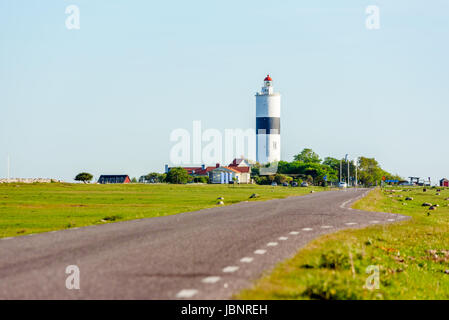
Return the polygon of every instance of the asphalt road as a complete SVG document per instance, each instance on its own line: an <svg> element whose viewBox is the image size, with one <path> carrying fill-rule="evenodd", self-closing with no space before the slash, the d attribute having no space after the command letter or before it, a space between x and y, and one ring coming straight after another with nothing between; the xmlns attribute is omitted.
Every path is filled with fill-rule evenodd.
<svg viewBox="0 0 449 320"><path fill-rule="evenodd" d="M10 238L0 239L0 299L227 299L244 288L250 286L252 282L281 261L292 256L309 241L323 234L346 228L357 228L380 223L390 223L407 218L401 215L360 211L348 208L351 203L365 194L367 189L330 191L283 199L257 202L244 202L233 205L164 217L135 220ZM66 267L75 264L80 270L80 290L66 288Z"/></svg>

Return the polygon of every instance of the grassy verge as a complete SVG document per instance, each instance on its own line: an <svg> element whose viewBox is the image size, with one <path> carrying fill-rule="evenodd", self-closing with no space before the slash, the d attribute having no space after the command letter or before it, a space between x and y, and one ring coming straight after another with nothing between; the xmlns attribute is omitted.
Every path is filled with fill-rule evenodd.
<svg viewBox="0 0 449 320"><path fill-rule="evenodd" d="M105 223L114 221L163 216L192 211L217 206L217 197L223 197L225 205L247 200L252 201L265 200L309 193L311 190L320 191L325 188L306 188L279 187L251 185L169 185L163 184L153 185L131 184L127 185L67 184L0 184L0 237L7 237ZM254 193L259 194L256 199L248 199Z"/></svg>
<svg viewBox="0 0 449 320"><path fill-rule="evenodd" d="M426 193L422 189L409 189L397 188L400 192L376 189L363 199L354 204L354 208L364 210L397 213L412 216L411 220L393 224L375 226L357 230L347 230L324 236L310 243L293 258L278 265L272 272L256 282L253 287L240 293L236 298L241 299L449 299L449 201L444 199L449 198L449 190L442 190L439 196L435 189L428 189ZM367 277L373 273L366 274L366 268L372 265L378 266L380 271L379 276L380 284L379 289L370 290L365 288ZM433 211L421 205L425 202L440 205ZM411 196L414 200L404 200Z"/></svg>

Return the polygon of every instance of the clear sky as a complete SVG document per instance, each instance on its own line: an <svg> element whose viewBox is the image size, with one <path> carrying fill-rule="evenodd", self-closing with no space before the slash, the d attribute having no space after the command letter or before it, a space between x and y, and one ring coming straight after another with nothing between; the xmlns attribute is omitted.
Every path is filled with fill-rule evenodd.
<svg viewBox="0 0 449 320"><path fill-rule="evenodd" d="M282 160L289 160L306 146L323 156L343 157L347 152L351 158L362 155L376 158L386 170L406 177L413 175L433 178L449 177L449 149L447 145L449 125L449 2L445 0L415 1L408 0L284 1L201 1L47 0L0 0L0 176L7 176L7 154L11 159L11 176L16 177L49 177L71 181L78 172L87 171L95 175L124 173L137 177L152 171L163 171L173 143L169 141L170 132L178 127L192 130L192 120L201 120L203 128L255 128L255 92L259 90L267 72L273 77L275 88L282 93ZM367 5L377 5L380 10L380 30L368 30L365 25ZM73 4L80 8L80 30L66 29L66 7Z"/></svg>

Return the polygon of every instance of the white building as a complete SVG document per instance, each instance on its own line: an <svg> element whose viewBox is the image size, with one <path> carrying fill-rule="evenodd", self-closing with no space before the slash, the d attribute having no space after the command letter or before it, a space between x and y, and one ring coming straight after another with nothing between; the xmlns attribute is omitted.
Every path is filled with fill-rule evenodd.
<svg viewBox="0 0 449 320"><path fill-rule="evenodd" d="M264 81L264 85L262 88L261 92L256 93L256 137L257 141L256 146L256 151L257 161L262 164L279 161L281 153L280 128L280 117L281 95L275 92L272 83L272 79L268 74Z"/></svg>

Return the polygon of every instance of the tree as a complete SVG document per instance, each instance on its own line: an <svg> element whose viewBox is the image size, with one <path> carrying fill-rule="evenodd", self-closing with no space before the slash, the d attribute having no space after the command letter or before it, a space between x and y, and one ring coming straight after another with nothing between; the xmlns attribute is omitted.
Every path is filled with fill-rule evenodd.
<svg viewBox="0 0 449 320"><path fill-rule="evenodd" d="M197 176L193 178L193 181L199 183L209 183L209 177L207 176Z"/></svg>
<svg viewBox="0 0 449 320"><path fill-rule="evenodd" d="M330 167L336 171L338 172L339 170L340 164L340 160L337 159L332 157L325 157L323 162L322 164Z"/></svg>
<svg viewBox="0 0 449 320"><path fill-rule="evenodd" d="M268 177L272 177L270 176L256 176L255 175L254 180L257 183L255 184L263 185L267 185L271 183L271 182Z"/></svg>
<svg viewBox="0 0 449 320"><path fill-rule="evenodd" d="M316 154L313 150L309 148L306 148L301 151L302 152L294 156L294 160L299 161L301 161L307 163L321 163L321 159L320 159L318 154Z"/></svg>
<svg viewBox="0 0 449 320"><path fill-rule="evenodd" d="M290 162L284 161L278 161L277 175L261 176L258 170L258 166L253 167L252 176L257 184L269 184L274 181L281 183L285 181L283 176L294 176L297 181L306 181L311 184L320 185L325 185L329 181L338 181L340 174L340 162L341 164L341 178L344 182L348 180L348 164L350 173L350 181L355 181L356 163L353 161L343 159L341 160L331 157L326 157L322 163L317 154L311 149L306 148L299 154L294 157L294 161ZM363 184L368 185L374 185L379 183L384 175L387 180L403 180L397 175L391 174L381 168L377 161L373 158L360 157L357 162L358 166L358 181Z"/></svg>
<svg viewBox="0 0 449 320"><path fill-rule="evenodd" d="M137 181L136 177L134 177L131 179L131 183L137 183Z"/></svg>
<svg viewBox="0 0 449 320"><path fill-rule="evenodd" d="M275 181L279 184L281 184L285 182L290 182L294 179L293 178L283 174L277 174L275 175L274 176L274 181Z"/></svg>
<svg viewBox="0 0 449 320"><path fill-rule="evenodd" d="M258 165L254 165L256 166L252 166L251 169L251 175L252 177L257 176L261 175L260 174L260 166Z"/></svg>
<svg viewBox="0 0 449 320"><path fill-rule="evenodd" d="M301 177L303 180L307 180L307 177L310 176L308 182L312 181L316 184L324 184L324 177L327 176L325 180L330 181L337 180L337 171L328 165L318 163L297 161L290 162L280 161L278 164L278 173L289 175L293 175ZM337 160L338 164L340 162Z"/></svg>
<svg viewBox="0 0 449 320"><path fill-rule="evenodd" d="M90 182L93 178L93 175L89 173L83 172L84 173L79 173L75 178L74 180L77 181L82 181L84 183Z"/></svg>
<svg viewBox="0 0 449 320"><path fill-rule="evenodd" d="M389 174L381 169L377 161L373 158L360 157L358 161L358 177L359 181L366 185L374 185L381 182L382 176Z"/></svg>
<svg viewBox="0 0 449 320"><path fill-rule="evenodd" d="M156 172L151 172L153 173L150 173L145 176L145 180L149 181L153 183L159 182L163 182L165 178L165 174L161 174Z"/></svg>
<svg viewBox="0 0 449 320"><path fill-rule="evenodd" d="M171 168L166 177L166 181L170 183L179 184L184 184L192 180L192 177L189 176L188 171L181 167L174 167L176 168Z"/></svg>

